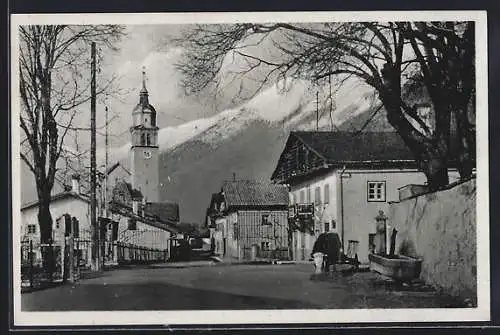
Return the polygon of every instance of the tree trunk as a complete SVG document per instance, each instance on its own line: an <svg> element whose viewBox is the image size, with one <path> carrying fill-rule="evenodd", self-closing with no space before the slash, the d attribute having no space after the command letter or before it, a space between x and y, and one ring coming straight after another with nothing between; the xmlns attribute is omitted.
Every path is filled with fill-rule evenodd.
<svg viewBox="0 0 500 335"><path fill-rule="evenodd" d="M38 219L40 231L40 243L49 246L41 246L42 265L45 272L52 278L52 274L54 271L55 265L54 254L52 246L53 242L52 237L52 217L50 211L50 192L45 192L43 191L39 193L39 204Z"/></svg>
<svg viewBox="0 0 500 335"><path fill-rule="evenodd" d="M447 159L437 154L431 154L429 158L425 159L421 162L422 170L426 176L427 180L427 184L430 191L434 191L444 186L448 185L449 181Z"/></svg>
<svg viewBox="0 0 500 335"><path fill-rule="evenodd" d="M462 180L469 179L472 175L475 164L476 151L475 134L473 128L468 119L467 111L466 109L457 111L457 140L458 144L457 165L458 171Z"/></svg>
<svg viewBox="0 0 500 335"><path fill-rule="evenodd" d="M397 101L392 103L389 100L383 101L387 111L388 121L396 130L413 154L418 164L421 171L425 174L430 190L436 190L443 186L447 185L449 181L448 176L447 153L448 143L445 135L441 141L434 141L427 139L414 128L405 117L402 112L397 97L392 97Z"/></svg>
<svg viewBox="0 0 500 335"><path fill-rule="evenodd" d="M40 231L40 242L43 244L47 244L52 243L52 222L53 224L52 217L50 211L50 193L48 196L44 194L39 200L39 204L38 219Z"/></svg>

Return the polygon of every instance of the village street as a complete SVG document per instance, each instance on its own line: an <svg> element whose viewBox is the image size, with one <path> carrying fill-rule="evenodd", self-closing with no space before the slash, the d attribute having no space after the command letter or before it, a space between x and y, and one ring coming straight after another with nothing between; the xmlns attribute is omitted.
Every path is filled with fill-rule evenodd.
<svg viewBox="0 0 500 335"><path fill-rule="evenodd" d="M388 288L380 278L369 272L360 272L345 276L339 273L328 278L311 280L312 264L252 265L211 265L205 262L149 266L137 266L126 269L108 271L95 278L82 280L74 285L70 284L40 291L22 294L22 309L26 311L53 311L70 310L74 311L111 310L169 310L210 309L286 309L309 308L404 308L435 307L460 307L457 302L426 289Z"/></svg>

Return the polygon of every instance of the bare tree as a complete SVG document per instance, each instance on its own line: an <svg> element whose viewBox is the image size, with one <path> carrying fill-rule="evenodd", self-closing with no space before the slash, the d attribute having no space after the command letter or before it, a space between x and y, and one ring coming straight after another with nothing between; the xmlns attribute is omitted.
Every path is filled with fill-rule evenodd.
<svg viewBox="0 0 500 335"><path fill-rule="evenodd" d="M50 243L52 238L52 217L49 209L51 193L58 169L57 162L67 151L65 144L65 137L71 129L79 108L90 100L90 64L90 42L93 41L102 48L114 48L115 44L124 33L123 27L111 25L103 26L80 26L54 25L52 26L21 26L19 30L20 38L20 51L19 62L21 109L20 124L24 134L21 146L21 157L34 175L39 203L38 208L38 218L40 229L41 243ZM97 92L101 95L110 89L112 80L102 83Z"/></svg>
<svg viewBox="0 0 500 335"><path fill-rule="evenodd" d="M215 25L198 25L187 29L182 37L176 40L185 50L183 59L177 65L184 77L183 84L189 94L209 88L217 87L230 76L247 76L258 71L259 84L255 91L259 90L270 82L288 78L303 78L319 84L333 80L340 86L348 78L356 78L373 87L386 110L389 123L396 129L415 157L426 176L430 189L436 189L448 183L448 170L450 158L458 161L462 178L470 178L475 159L475 153L473 149L474 127L468 115L468 107L474 97L474 22L390 22L384 23L365 22L361 23L328 23L296 24L290 23ZM433 123L429 124L419 112L418 105L408 95L412 82L418 82L431 102ZM450 136L453 115L456 120L457 138ZM229 71L224 68L233 63L240 64ZM456 139L457 145L450 145L451 139ZM458 155L451 151L452 146L458 150Z"/></svg>

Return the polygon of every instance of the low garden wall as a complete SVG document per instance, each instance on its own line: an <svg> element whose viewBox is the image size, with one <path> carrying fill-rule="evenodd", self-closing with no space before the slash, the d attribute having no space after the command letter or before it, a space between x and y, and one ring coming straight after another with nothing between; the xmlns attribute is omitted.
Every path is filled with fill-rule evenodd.
<svg viewBox="0 0 500 335"><path fill-rule="evenodd" d="M425 282L452 295L470 299L477 302L476 251L476 180L472 179L448 189L433 193L429 193L390 204L388 216L388 224L398 230L396 242L396 252L403 255L414 257L419 257L423 259L421 277Z"/></svg>

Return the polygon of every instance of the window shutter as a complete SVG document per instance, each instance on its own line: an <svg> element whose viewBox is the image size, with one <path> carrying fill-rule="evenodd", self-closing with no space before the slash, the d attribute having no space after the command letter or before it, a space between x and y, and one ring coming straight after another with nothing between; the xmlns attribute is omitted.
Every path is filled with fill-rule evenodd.
<svg viewBox="0 0 500 335"><path fill-rule="evenodd" d="M115 241L118 239L118 222L114 221L112 223L112 240Z"/></svg>
<svg viewBox="0 0 500 335"><path fill-rule="evenodd" d="M74 238L79 238L79 222L74 216L72 219L72 224L73 234Z"/></svg>
<svg viewBox="0 0 500 335"><path fill-rule="evenodd" d="M317 205L321 204L321 191L319 186L315 188L315 194L314 203Z"/></svg>
<svg viewBox="0 0 500 335"><path fill-rule="evenodd" d="M71 234L72 226L72 221L70 215L66 214L64 215L65 229L65 236L69 236Z"/></svg>
<svg viewBox="0 0 500 335"><path fill-rule="evenodd" d="M325 204L329 204L329 200L330 196L329 198L330 193L329 188L329 184L325 184L324 187L324 202Z"/></svg>

